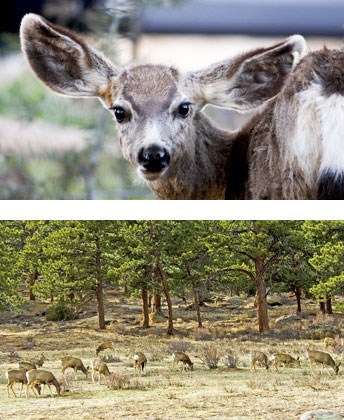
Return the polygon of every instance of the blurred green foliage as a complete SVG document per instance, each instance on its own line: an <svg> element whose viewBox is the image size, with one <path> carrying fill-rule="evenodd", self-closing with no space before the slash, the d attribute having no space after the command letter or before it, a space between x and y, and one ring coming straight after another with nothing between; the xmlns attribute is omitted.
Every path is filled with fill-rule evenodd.
<svg viewBox="0 0 344 420"><path fill-rule="evenodd" d="M116 154L116 134L115 125L110 115L97 100L63 98L53 94L37 80L29 70L24 70L20 75L8 84L4 81L0 81L0 115L5 115L23 121L43 121L62 127L76 127L87 131L87 147L81 151L71 151L58 153L52 152L36 158L25 156L18 150L18 155L2 155L0 150L0 199L152 199L152 195L144 185L136 185L132 168L123 160L117 147L117 158ZM47 134L47 141L54 137L53 131ZM91 188L89 181L92 177ZM109 153L109 147L113 152Z"/></svg>

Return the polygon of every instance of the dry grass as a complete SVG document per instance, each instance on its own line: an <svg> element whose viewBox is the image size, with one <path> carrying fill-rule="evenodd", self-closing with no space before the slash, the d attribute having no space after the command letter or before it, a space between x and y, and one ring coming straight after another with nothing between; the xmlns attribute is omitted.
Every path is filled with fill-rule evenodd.
<svg viewBox="0 0 344 420"><path fill-rule="evenodd" d="M67 418L68 420L109 419L229 419L297 419L302 412L318 408L342 409L343 371L338 377L325 371L321 376L319 367L312 376L305 355L305 349L307 345L324 350L323 340L309 340L308 327L314 325L320 330L329 325L339 328L343 319L338 313L331 321L314 315L303 318L300 324L274 328L270 334L260 335L256 332L252 309L248 307L234 314L229 312L230 300L220 305L202 309L205 328L200 330L196 327L195 314L190 311L183 313L175 336L171 338L166 335L164 323L144 331L137 325L135 319L140 314L140 306L121 297L107 295L108 310L117 321L105 331L98 331L92 308L86 311L83 319L68 322L50 323L36 317L37 308L17 318L7 314L0 314L1 329L0 366L0 419L30 420ZM15 358L9 359L10 350L23 359L37 359L43 351L47 359L43 367L51 371L64 382L67 392L53 398L46 391L43 398L7 398L5 371L18 365ZM101 341L112 340L115 344L115 359L108 362L111 374L111 384L94 384L81 373L75 378L72 372L67 370L65 376L61 379L61 365L59 360L62 355L69 354L81 358L87 367L95 357L95 348ZM261 350L270 355L274 352L285 352L301 357L301 367L285 368L282 372L258 367L256 372L250 372L249 353L253 349ZM194 364L194 371L183 372L172 368L172 350L186 350ZM148 356L147 373L141 376L135 375L131 356L137 351L142 351ZM283 307L270 309L271 326L278 317L294 310L294 303L286 299ZM202 360L205 351L210 358L216 357L217 369L210 369ZM338 362L343 356L327 349ZM316 307L309 301L306 309L311 313ZM242 300L241 308L245 307L250 301ZM212 328L216 328L216 334L212 334ZM295 339L297 331L300 339Z"/></svg>

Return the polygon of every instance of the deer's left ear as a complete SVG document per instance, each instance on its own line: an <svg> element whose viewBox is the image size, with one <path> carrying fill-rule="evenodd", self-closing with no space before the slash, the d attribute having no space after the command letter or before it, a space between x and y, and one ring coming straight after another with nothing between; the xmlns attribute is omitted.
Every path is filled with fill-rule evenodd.
<svg viewBox="0 0 344 420"><path fill-rule="evenodd" d="M258 49L215 64L204 70L186 74L185 85L189 95L196 102L204 105L208 103L213 105L227 107L242 111L249 110L260 105L275 96L280 90L287 76L306 51L306 44L304 38L299 35L294 35L279 43L267 48Z"/></svg>
<svg viewBox="0 0 344 420"><path fill-rule="evenodd" d="M40 16L33 14L27 14L22 20L20 31L20 36L22 49L32 69L40 80L56 92L68 96L88 97L93 96L103 96L109 83L109 80L118 74L118 69L100 52L88 45L83 39L72 32L51 23Z"/></svg>

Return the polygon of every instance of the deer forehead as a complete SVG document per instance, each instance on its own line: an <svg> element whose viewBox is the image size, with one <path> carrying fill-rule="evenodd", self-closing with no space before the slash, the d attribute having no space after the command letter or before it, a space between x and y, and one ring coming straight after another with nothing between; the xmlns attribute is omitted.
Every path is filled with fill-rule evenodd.
<svg viewBox="0 0 344 420"><path fill-rule="evenodd" d="M114 105L118 101L122 100L129 103L134 110L140 115L147 116L168 110L171 105L181 94L178 83L179 75L178 71L174 68L156 65L142 65L133 67L124 70L117 80L113 82L112 88Z"/></svg>

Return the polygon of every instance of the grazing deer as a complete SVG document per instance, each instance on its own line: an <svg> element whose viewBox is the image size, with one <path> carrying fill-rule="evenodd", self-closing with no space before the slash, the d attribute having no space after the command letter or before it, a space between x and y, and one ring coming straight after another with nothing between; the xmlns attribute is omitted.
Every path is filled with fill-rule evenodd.
<svg viewBox="0 0 344 420"><path fill-rule="evenodd" d="M92 382L95 383L95 375L97 371L98 373L98 382L100 385L101 380L101 376L102 376L106 377L110 375L110 372L108 367L106 363L101 360L102 359L96 358L98 359L94 359L91 364L91 368Z"/></svg>
<svg viewBox="0 0 344 420"><path fill-rule="evenodd" d="M260 351L256 350L258 351L252 351L250 355L251 361L250 365L251 367L251 371L254 370L255 372L256 368L255 365L257 363L263 366L267 369L269 368L270 363L267 356L264 352Z"/></svg>
<svg viewBox="0 0 344 420"><path fill-rule="evenodd" d="M27 398L29 395L29 389L31 389L34 395L38 397L38 395L35 391L35 387L40 384L43 385L48 385L51 396L54 396L51 389L51 385L55 386L57 394L60 395L61 391L61 388L59 383L53 374L49 371L41 369L34 369L26 372L27 382ZM41 394L43 396L43 390Z"/></svg>
<svg viewBox="0 0 344 420"><path fill-rule="evenodd" d="M11 369L6 372L6 377L8 382L7 385L7 394L9 398L10 394L9 391L11 390L14 396L17 397L17 396L13 388L14 384L16 383L20 383L21 385L20 393L19 397L21 397L24 383L26 385L27 385L27 381L26 372L28 372L24 369ZM38 383L35 387L39 395L40 395L41 391L41 387Z"/></svg>
<svg viewBox="0 0 344 420"><path fill-rule="evenodd" d="M322 370L321 368L321 372L325 366L328 370L328 366L332 368L336 375L338 375L339 369L341 363L336 364L330 354L325 352L313 350L307 350L307 356L309 360L311 369L311 371L314 364L321 364Z"/></svg>
<svg viewBox="0 0 344 420"><path fill-rule="evenodd" d="M62 374L64 374L64 373L67 368L71 368L74 369L75 374L77 375L77 371L79 370L85 374L87 380L88 369L89 371L89 366L86 368L81 360L81 359L74 357L67 356L61 358L62 368Z"/></svg>
<svg viewBox="0 0 344 420"><path fill-rule="evenodd" d="M143 373L144 375L144 370L146 366L147 362L147 359L145 355L141 352L137 352L133 357L134 363L134 367L136 372L142 375Z"/></svg>
<svg viewBox="0 0 344 420"><path fill-rule="evenodd" d="M193 364L190 359L188 355L183 352L177 351L173 353L173 368L175 368L180 362L182 365L182 370L187 370L187 369L192 371L193 369Z"/></svg>
<svg viewBox="0 0 344 420"><path fill-rule="evenodd" d="M295 358L288 354L280 353L274 353L272 357L272 361L271 365L275 367L276 371L279 371L277 366L283 365L283 367L289 367L293 365L300 366L300 362L299 357Z"/></svg>
<svg viewBox="0 0 344 420"><path fill-rule="evenodd" d="M57 93L72 97L98 97L106 108L112 112L117 123L119 139L124 158L136 167L139 174L160 199L344 199L344 149L341 139L344 126L344 51L323 49L304 56L306 48L304 38L296 34L270 47L257 49L220 62L200 71L183 74L173 67L157 65L139 65L120 69L77 35L34 14L28 14L23 18L20 32L23 52L38 78ZM231 108L242 112L261 107L244 128L231 132L219 129L200 110L207 104Z"/></svg>
<svg viewBox="0 0 344 420"><path fill-rule="evenodd" d="M96 349L96 351L97 357L99 353L105 350L109 349L114 351L115 349L114 345L112 341L104 341L106 342L102 342Z"/></svg>
<svg viewBox="0 0 344 420"><path fill-rule="evenodd" d="M37 369L37 367L34 363L26 361L22 361L18 363L18 368L21 369L25 369L23 370L28 371L32 369Z"/></svg>

